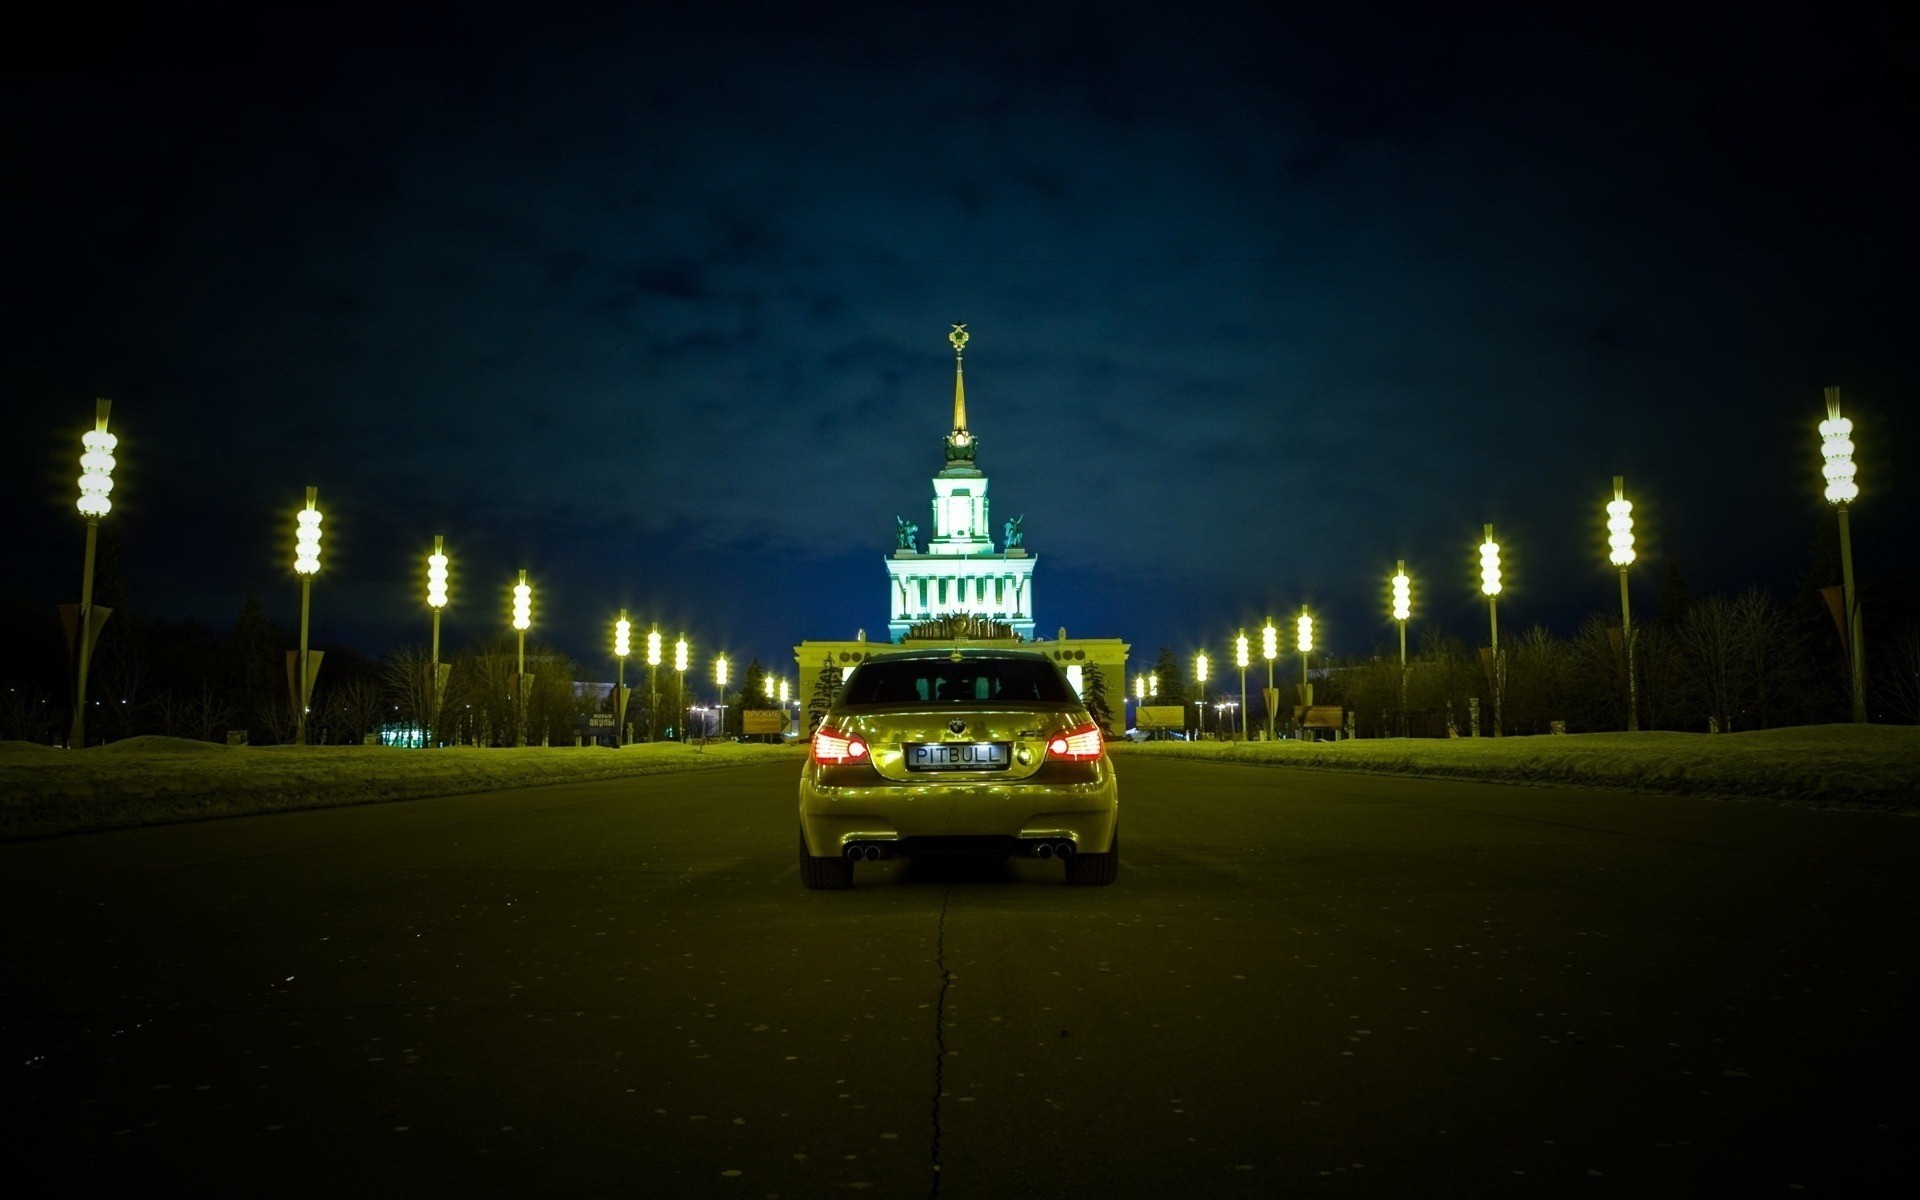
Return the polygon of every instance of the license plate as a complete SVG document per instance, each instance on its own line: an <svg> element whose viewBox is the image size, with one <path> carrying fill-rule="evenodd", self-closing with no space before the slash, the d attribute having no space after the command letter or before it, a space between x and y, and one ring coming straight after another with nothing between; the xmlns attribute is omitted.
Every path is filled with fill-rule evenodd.
<svg viewBox="0 0 1920 1200"><path fill-rule="evenodd" d="M907 769L922 771L1005 770L1010 762L1010 743L986 742L950 742L946 743L905 743L904 748Z"/></svg>

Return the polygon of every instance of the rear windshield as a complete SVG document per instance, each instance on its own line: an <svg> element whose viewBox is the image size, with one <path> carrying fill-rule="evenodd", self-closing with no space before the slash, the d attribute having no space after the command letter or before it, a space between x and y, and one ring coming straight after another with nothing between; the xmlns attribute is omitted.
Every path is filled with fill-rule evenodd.
<svg viewBox="0 0 1920 1200"><path fill-rule="evenodd" d="M916 659L864 662L849 677L840 702L846 705L898 704L975 705L984 702L1043 703L1072 703L1077 701L1061 674L1049 663L1026 660L968 658L958 662L945 659Z"/></svg>

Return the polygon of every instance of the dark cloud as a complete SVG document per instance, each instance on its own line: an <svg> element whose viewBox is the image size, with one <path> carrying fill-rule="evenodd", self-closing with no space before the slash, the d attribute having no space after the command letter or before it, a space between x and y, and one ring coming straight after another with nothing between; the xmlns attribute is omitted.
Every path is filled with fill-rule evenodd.
<svg viewBox="0 0 1920 1200"><path fill-rule="evenodd" d="M161 610L221 619L242 592L280 587L277 513L314 482L340 511L335 605L372 650L399 627L418 550L436 532L473 547L470 579L535 566L579 623L621 598L722 622L768 655L796 638L883 623L881 567L894 513L922 514L952 391L946 326L970 322L969 403L999 513L1023 513L1040 568L1041 622L1158 644L1208 636L1255 604L1325 604L1329 644L1358 651L1376 634L1380 565L1405 556L1446 596L1489 519L1513 546L1515 611L1562 625L1600 605L1587 511L1621 472L1654 514L1643 543L1688 559L1702 588L1790 578L1820 508L1809 495L1820 386L1847 384L1883 529L1911 530L1916 504L1894 447L1912 444L1904 305L1913 258L1895 183L1914 128L1910 56L1876 24L1835 11L1791 25L1676 12L1271 12L1267 7L1118 5L991 13L768 5L673 16L598 8L525 20L494 10L218 30L163 23L110 65L9 75L23 180L3 202L22 241L5 381L31 412L8 506L29 516L28 582L51 596L66 586L65 444L93 394L113 394L126 436L128 559Z"/></svg>

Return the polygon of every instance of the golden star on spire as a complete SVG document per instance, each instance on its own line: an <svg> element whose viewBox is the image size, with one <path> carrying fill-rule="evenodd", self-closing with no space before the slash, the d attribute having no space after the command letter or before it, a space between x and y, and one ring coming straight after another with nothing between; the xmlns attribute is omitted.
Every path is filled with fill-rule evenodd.
<svg viewBox="0 0 1920 1200"><path fill-rule="evenodd" d="M955 349L957 355L963 353L965 346L969 339L965 324L954 324L949 339Z"/></svg>

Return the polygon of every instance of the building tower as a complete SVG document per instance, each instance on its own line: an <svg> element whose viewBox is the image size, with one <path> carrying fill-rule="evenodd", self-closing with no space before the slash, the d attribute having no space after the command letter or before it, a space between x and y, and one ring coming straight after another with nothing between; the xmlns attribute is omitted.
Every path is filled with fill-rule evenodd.
<svg viewBox="0 0 1920 1200"><path fill-rule="evenodd" d="M955 614L966 614L1006 623L1024 640L1033 637L1032 576L1037 559L1023 547L1019 517L1004 525L1005 548L996 550L989 521L988 479L977 463L978 442L967 426L962 359L969 337L964 325L955 325L949 337L956 354L953 427L944 440L945 466L933 477L932 528L925 551L918 549L918 526L899 520L896 547L886 562L891 593L889 630L892 640L900 641L914 623Z"/></svg>

